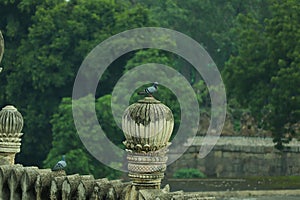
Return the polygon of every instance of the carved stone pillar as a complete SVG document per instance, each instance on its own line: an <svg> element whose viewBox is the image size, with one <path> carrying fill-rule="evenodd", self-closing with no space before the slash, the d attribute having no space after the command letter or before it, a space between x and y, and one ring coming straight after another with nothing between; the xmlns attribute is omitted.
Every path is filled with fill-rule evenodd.
<svg viewBox="0 0 300 200"><path fill-rule="evenodd" d="M9 164L13 165L16 153L20 152L21 141L20 137L24 134L21 131L23 127L23 118L22 116L17 110L14 106L8 106L4 107L0 112L0 165L4 165Z"/></svg>
<svg viewBox="0 0 300 200"><path fill-rule="evenodd" d="M173 115L170 109L159 101L151 97L147 97L131 105L125 110L122 120L122 128L125 135L126 141L124 141L128 154L127 154L129 177L132 181L134 186L138 189L160 189L161 179L163 178L166 167L167 158L166 153L170 144L169 141L173 130L174 122Z"/></svg>

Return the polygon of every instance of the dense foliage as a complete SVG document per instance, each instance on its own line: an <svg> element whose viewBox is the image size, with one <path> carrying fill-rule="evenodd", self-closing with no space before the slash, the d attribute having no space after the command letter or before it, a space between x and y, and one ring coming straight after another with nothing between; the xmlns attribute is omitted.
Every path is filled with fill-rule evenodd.
<svg viewBox="0 0 300 200"><path fill-rule="evenodd" d="M206 176L206 175L202 173L202 172L197 169L191 168L181 168L174 172L173 177L174 178L188 179L191 178L205 178Z"/></svg>
<svg viewBox="0 0 300 200"><path fill-rule="evenodd" d="M66 169L67 173L73 174L79 172L82 174L92 174L96 177L103 177L114 178L118 177L120 173L112 170L108 167L101 163L90 155L82 143L76 131L73 118L72 111L72 102L71 98L64 98L60 104L57 112L53 116L51 120L52 125L52 131L56 134L53 134L53 140L52 144L54 148L51 148L46 160L44 161L45 167L51 168L60 159L60 155L65 155L68 165ZM111 95L106 95L96 100L96 110L99 114L101 110L101 115L99 118L102 127L106 133L114 133L107 136L116 143L119 142L119 145L123 139L121 130L117 131L116 126L112 126L111 120L112 116L110 106L106 105L111 103ZM83 112L82 115L86 120L90 120L89 119ZM82 105L83 110L86 105ZM96 148L101 148L100 144ZM91 127L90 130L94 130Z"/></svg>
<svg viewBox="0 0 300 200"><path fill-rule="evenodd" d="M300 5L297 0L255 0L251 1L233 0L228 1L210 0L191 0L187 1L173 0L146 0L140 1L118 0L71 0L67 1L61 0L32 1L26 0L0 0L0 28L5 39L5 53L1 65L4 69L0 76L0 106L14 104L24 116L25 123L22 150L16 159L25 165L52 166L64 153L69 164L67 172L91 173L98 177L106 176L115 177L119 174L103 165L89 155L79 140L72 120L71 99L72 87L76 73L82 61L90 50L102 41L115 34L135 27L156 26L174 29L190 36L202 44L216 62L226 84L230 114L235 115L246 110L251 113L262 128L272 131L277 148L283 148L283 142L297 136L296 124L299 124L300 114ZM113 119L110 106L112 90L118 79L129 70L144 63L154 62L172 66L185 76L196 92L202 112L209 112L210 101L205 84L189 63L177 56L160 50L143 50L141 51L128 53L117 60L109 67L100 81L101 89L97 90L96 108L98 117L109 137L115 144L121 144L123 137L120 129ZM180 123L180 106L174 94L166 88L162 87L157 97L174 110L176 128ZM137 100L133 94L132 101Z"/></svg>
<svg viewBox="0 0 300 200"><path fill-rule="evenodd" d="M300 34L298 30L300 29L300 4L296 1L269 1L273 3L264 11L271 16L261 19L251 13L244 15L239 15L237 19L238 24L234 30L238 38L237 43L237 52L231 56L224 70L224 78L226 82L229 94L231 98L236 98L242 106L249 107L253 115L258 119L266 121L263 125L268 129L271 130L278 148L283 148L283 142L282 138L285 133L289 134L287 139L291 139L295 132L292 128L295 123L299 122L300 116L300 90L298 86L300 85Z"/></svg>
<svg viewBox="0 0 300 200"><path fill-rule="evenodd" d="M74 1L60 1L51 0L43 1L37 5L33 4L29 6L34 10L29 14L27 10L23 10L24 1L2 1L1 9L8 9L12 7L12 13L17 15L16 17L8 14L7 18L2 18L1 26L6 42L6 52L3 65L7 66L4 71L5 79L1 79L1 84L2 90L6 92L1 94L1 103L5 104L8 103L16 105L24 115L25 125L24 131L26 133L23 139L22 154L19 155L19 161L25 164L34 164L41 165L47 154L51 148L52 134L50 120L52 116L57 110L62 97L71 96L73 83L76 72L86 54L96 45L108 37L114 34L125 30L129 28L144 26L148 26L147 10L140 6L132 7L127 4L117 4L112 1L86 1L82 0ZM118 68L115 71L106 73L106 79L109 83L113 77L121 72ZM22 24L23 26L28 18L27 28L20 27L10 23ZM124 23L127 19L132 22L124 27ZM18 29L15 33L11 33L11 27ZM108 85L103 90L109 90L112 84Z"/></svg>

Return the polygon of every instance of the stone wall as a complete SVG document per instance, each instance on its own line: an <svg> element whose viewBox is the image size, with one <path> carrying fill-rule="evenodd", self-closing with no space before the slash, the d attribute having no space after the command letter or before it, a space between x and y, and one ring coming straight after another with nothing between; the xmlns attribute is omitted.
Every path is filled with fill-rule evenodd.
<svg viewBox="0 0 300 200"><path fill-rule="evenodd" d="M198 154L202 143L203 137L196 137L193 141L189 140L187 144L191 144L191 145L182 157L169 166L168 165L167 176L171 177L176 170L182 168L195 168L200 170L210 177L235 177L258 176L269 176L292 175L300 175L300 142L293 140L288 144L286 150L280 151L274 148L274 144L271 138L243 137L221 137L211 152L203 159L198 158Z"/></svg>

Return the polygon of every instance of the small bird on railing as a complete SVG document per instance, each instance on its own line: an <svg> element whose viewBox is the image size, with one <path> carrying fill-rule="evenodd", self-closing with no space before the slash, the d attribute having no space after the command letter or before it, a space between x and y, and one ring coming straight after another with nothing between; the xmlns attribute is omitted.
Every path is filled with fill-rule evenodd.
<svg viewBox="0 0 300 200"><path fill-rule="evenodd" d="M151 97L152 97L152 94L156 92L158 88L158 82L154 82L153 85L147 88L143 91L138 92L138 95L147 95Z"/></svg>
<svg viewBox="0 0 300 200"><path fill-rule="evenodd" d="M65 160L65 155L63 155L61 160L57 162L55 166L52 168L52 171L59 171L64 169L67 165L66 161Z"/></svg>

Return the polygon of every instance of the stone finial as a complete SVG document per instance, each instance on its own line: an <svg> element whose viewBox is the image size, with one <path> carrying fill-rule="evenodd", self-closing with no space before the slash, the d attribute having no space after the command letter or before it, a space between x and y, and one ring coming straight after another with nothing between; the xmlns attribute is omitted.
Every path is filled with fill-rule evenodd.
<svg viewBox="0 0 300 200"><path fill-rule="evenodd" d="M9 105L5 107L0 111L0 165L9 164L14 164L14 160L15 156L16 153L20 152L21 141L20 137L24 134L22 133L21 133L23 126L23 118L22 116L14 106Z"/></svg>
<svg viewBox="0 0 300 200"><path fill-rule="evenodd" d="M167 146L173 130L174 122L173 116L171 110L166 106L159 101L151 97L147 97L142 100L139 100L138 103L135 103L128 107L125 111L122 122L122 128L124 132L126 140L124 143L127 149L138 152L145 152L154 151L158 150Z"/></svg>
<svg viewBox="0 0 300 200"><path fill-rule="evenodd" d="M172 133L174 125L174 120L173 115L170 109L159 101L151 97L145 97L145 98L129 106L125 111L122 120L122 127L126 140L124 143L128 153L127 157L128 163L129 176L133 182L137 189L145 188L149 189L150 188L159 189L160 187L161 179L163 178L166 167L167 155L166 157L167 148L170 143L168 142Z"/></svg>

